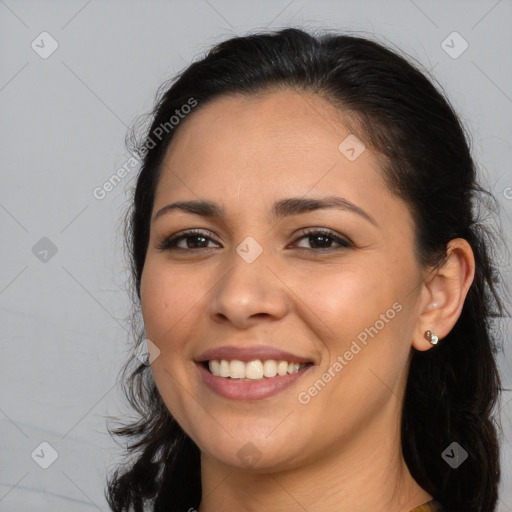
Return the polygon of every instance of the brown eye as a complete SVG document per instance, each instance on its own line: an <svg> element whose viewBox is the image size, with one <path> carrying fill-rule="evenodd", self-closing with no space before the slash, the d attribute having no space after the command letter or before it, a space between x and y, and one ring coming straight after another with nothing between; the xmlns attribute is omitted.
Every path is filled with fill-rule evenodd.
<svg viewBox="0 0 512 512"><path fill-rule="evenodd" d="M337 249L335 248L343 247L347 248L353 246L353 244L344 238L329 230L312 228L314 229L304 230L302 231L303 235L297 241L306 240L310 247L300 247L316 250Z"/></svg>
<svg viewBox="0 0 512 512"><path fill-rule="evenodd" d="M163 250L183 250L206 249L214 247L208 243L219 245L204 232L199 230L190 230L184 232L178 233L166 238L163 242L158 245L158 249Z"/></svg>

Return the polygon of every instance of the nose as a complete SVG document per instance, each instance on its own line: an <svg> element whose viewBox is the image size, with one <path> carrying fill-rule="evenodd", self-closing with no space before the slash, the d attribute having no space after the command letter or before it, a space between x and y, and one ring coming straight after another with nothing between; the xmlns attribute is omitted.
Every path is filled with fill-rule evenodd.
<svg viewBox="0 0 512 512"><path fill-rule="evenodd" d="M235 252L230 261L229 270L219 282L210 296L209 309L210 318L217 323L229 323L240 329L246 329L262 319L269 320L277 320L286 316L290 308L290 304L286 286L277 276L278 274L263 255L251 263L245 261Z"/></svg>

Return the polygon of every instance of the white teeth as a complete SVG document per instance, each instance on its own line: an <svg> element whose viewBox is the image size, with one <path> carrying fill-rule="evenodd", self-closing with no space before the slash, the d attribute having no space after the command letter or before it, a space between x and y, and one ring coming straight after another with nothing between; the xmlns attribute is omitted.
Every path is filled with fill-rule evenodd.
<svg viewBox="0 0 512 512"><path fill-rule="evenodd" d="M210 371L216 375L218 375L222 377L229 377L230 375L230 367L229 362L225 360L221 360L219 364L219 372L218 374L214 373L211 366L210 367ZM211 360L210 363L211 364Z"/></svg>
<svg viewBox="0 0 512 512"><path fill-rule="evenodd" d="M264 362L263 367L263 375L266 377L275 377L277 374L277 364L275 360L268 360Z"/></svg>
<svg viewBox="0 0 512 512"><path fill-rule="evenodd" d="M209 361L209 368L212 374L216 375L220 375L220 362L217 360L213 360Z"/></svg>
<svg viewBox="0 0 512 512"><path fill-rule="evenodd" d="M256 380L264 378L262 377L271 378L277 375L282 376L288 374L295 373L307 365L294 362L270 360L263 361L258 359L247 363L237 360L210 360L208 364L211 373L217 376L235 379L247 379Z"/></svg>
<svg viewBox="0 0 512 512"><path fill-rule="evenodd" d="M292 374L290 373L294 373L298 371L300 367L300 364L298 363L288 363L287 373Z"/></svg>
<svg viewBox="0 0 512 512"><path fill-rule="evenodd" d="M260 360L256 360L250 362L245 365L245 378L256 380L257 379L261 379L263 376L263 364Z"/></svg>
<svg viewBox="0 0 512 512"><path fill-rule="evenodd" d="M233 360L229 362L230 377L233 378L241 379L245 378L245 364L241 361L237 360Z"/></svg>
<svg viewBox="0 0 512 512"><path fill-rule="evenodd" d="M277 373L282 376L286 374L288 369L288 363L285 361L279 361L279 363L277 365Z"/></svg>

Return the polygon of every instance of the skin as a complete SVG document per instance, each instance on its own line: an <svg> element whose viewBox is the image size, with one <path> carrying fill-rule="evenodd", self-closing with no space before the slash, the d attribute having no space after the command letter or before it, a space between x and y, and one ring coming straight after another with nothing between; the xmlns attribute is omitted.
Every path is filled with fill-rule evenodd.
<svg viewBox="0 0 512 512"><path fill-rule="evenodd" d="M455 324L474 274L474 259L469 245L462 239L451 240L445 264L436 269L421 267L414 254L413 220L406 204L390 192L383 180L380 156L367 147L355 161L349 161L337 148L350 133L345 115L316 95L283 90L252 96L226 96L205 105L182 123L167 151L155 196L153 215L170 202L202 199L212 201L225 209L221 220L175 210L153 220L141 285L141 301L147 336L161 351L152 364L153 376L166 406L201 450L202 501L199 512L227 510L250 511L316 511L361 512L379 510L405 512L433 498L413 480L403 459L400 442L400 415L412 350L425 351L433 347L423 336L426 329L436 333L441 341ZM289 388L269 398L251 401L233 401L213 393L203 382L194 361L205 349L228 344L274 346L309 358L315 365ZM346 365L307 405L296 398L323 375L366 327L372 326L397 302L402 308ZM322 209L273 220L269 212L274 201L294 197L319 198L330 195L342 196L368 213L376 224L349 210ZM192 249L176 251L158 249L158 244L173 234L192 228L200 229L208 239L189 238ZM332 229L338 237L350 239L353 245L345 248L331 238L323 247L317 237L301 238L300 228ZM264 249L256 260L249 264L237 254L236 247L249 235ZM251 465L236 454L250 442L257 461ZM187 248L187 238L179 246Z"/></svg>

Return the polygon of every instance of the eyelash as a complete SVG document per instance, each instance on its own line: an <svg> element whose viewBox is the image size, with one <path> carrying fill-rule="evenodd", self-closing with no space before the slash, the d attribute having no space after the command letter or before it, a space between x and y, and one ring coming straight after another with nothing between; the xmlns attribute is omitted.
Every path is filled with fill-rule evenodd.
<svg viewBox="0 0 512 512"><path fill-rule="evenodd" d="M318 252L328 252L345 248L354 247L354 244L346 238L341 237L331 230L323 228L304 228L299 231L300 235L296 240L297 241L311 237L315 235L325 236L330 238L334 241L339 244L339 247L317 248L312 248L310 249L302 247L298 248ZM166 251L196 251L202 249L211 249L211 247L189 248L185 248L177 247L177 243L183 239L190 238L197 236L216 242L209 236L206 231L196 229L193 229L172 235L161 242L157 247L159 250Z"/></svg>

